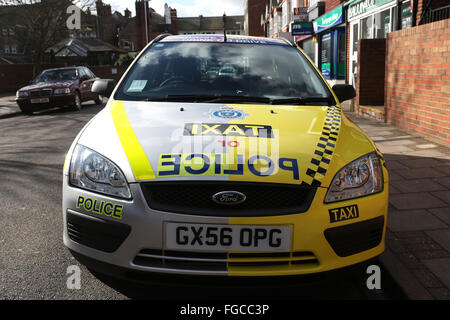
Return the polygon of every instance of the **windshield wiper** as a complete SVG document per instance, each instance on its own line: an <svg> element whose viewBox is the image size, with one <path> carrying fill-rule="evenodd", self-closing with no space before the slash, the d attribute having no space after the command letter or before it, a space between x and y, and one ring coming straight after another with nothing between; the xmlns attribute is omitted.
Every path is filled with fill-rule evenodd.
<svg viewBox="0 0 450 320"><path fill-rule="evenodd" d="M241 96L227 95L168 95L165 97L153 97L147 98L147 101L167 101L180 102L178 101L187 102L192 102L196 103L200 102L209 103L220 103L235 102L240 103L244 102L249 103L260 103L271 104L271 99L264 97Z"/></svg>
<svg viewBox="0 0 450 320"><path fill-rule="evenodd" d="M327 105L331 105L334 103L332 99L328 97L298 97L300 98L295 98L275 99L270 102L274 105L286 105L290 104L301 105L309 103L321 103L325 102L329 104Z"/></svg>
<svg viewBox="0 0 450 320"><path fill-rule="evenodd" d="M198 102L209 103L259 103L275 105L287 105L291 104L296 105L302 105L310 103L326 103L330 105L334 103L331 98L323 97L306 97L278 99L271 99L267 97L246 96L228 95L168 95L164 97L150 97L145 100L148 101L153 101L176 102L189 102L198 103Z"/></svg>

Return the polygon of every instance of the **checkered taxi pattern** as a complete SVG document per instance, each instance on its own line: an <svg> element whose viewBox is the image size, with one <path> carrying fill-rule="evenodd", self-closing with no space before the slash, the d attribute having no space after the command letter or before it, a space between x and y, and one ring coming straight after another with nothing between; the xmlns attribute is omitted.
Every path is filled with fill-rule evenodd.
<svg viewBox="0 0 450 320"><path fill-rule="evenodd" d="M341 108L334 106L329 108L324 124L323 130L312 159L309 168L307 169L306 176L304 183L310 186L317 187L321 186L321 182L325 175L329 166L336 144L341 123Z"/></svg>

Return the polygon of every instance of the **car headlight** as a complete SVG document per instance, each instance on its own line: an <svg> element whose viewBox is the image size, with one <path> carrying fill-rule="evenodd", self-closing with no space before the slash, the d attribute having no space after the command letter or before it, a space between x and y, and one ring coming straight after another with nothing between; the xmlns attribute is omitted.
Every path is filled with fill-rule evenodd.
<svg viewBox="0 0 450 320"><path fill-rule="evenodd" d="M124 199L131 199L131 193L126 179L123 173L115 164L98 153L81 145L77 145L74 150L71 161L69 173L69 181L71 185L84 189Z"/></svg>
<svg viewBox="0 0 450 320"><path fill-rule="evenodd" d="M54 92L55 95L70 94L71 92L70 88L61 88L59 89L55 89Z"/></svg>
<svg viewBox="0 0 450 320"><path fill-rule="evenodd" d="M17 91L16 96L18 98L24 98L29 96L29 92L25 91Z"/></svg>
<svg viewBox="0 0 450 320"><path fill-rule="evenodd" d="M356 198L380 192L383 190L383 174L379 157L375 152L364 156L348 164L337 173L332 182L325 198L325 203L328 203Z"/></svg>

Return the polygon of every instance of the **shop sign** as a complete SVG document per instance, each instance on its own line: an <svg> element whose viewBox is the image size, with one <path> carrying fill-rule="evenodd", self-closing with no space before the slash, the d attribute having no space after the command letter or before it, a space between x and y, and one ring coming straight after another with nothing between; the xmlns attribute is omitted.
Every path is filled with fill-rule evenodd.
<svg viewBox="0 0 450 320"><path fill-rule="evenodd" d="M294 8L294 17L293 15L294 22L307 22L309 21L308 16L308 8L306 7L301 7L297 8Z"/></svg>
<svg viewBox="0 0 450 320"><path fill-rule="evenodd" d="M314 33L313 24L312 22L293 22L291 26L291 35L294 36L306 35L310 35Z"/></svg>
<svg viewBox="0 0 450 320"><path fill-rule="evenodd" d="M374 9L375 8L383 5L393 1L394 0L364 0L360 1L356 0L357 1L351 1L349 4L347 15L349 20L357 16L361 15Z"/></svg>
<svg viewBox="0 0 450 320"><path fill-rule="evenodd" d="M341 24L343 21L343 10L342 6L340 6L335 9L320 17L318 19L314 21L314 30L316 33L330 28L337 25Z"/></svg>

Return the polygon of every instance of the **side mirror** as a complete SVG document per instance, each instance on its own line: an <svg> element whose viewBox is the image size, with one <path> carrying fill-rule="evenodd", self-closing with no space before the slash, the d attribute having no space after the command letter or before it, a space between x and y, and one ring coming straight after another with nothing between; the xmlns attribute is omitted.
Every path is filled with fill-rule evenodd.
<svg viewBox="0 0 450 320"><path fill-rule="evenodd" d="M101 80L96 80L93 84L91 91L105 97L109 98L111 95L116 85L116 81L112 79L99 79Z"/></svg>
<svg viewBox="0 0 450 320"><path fill-rule="evenodd" d="M348 100L350 100L356 97L356 92L353 86L351 85L339 84L335 84L332 88L333 91L337 97L340 103Z"/></svg>

